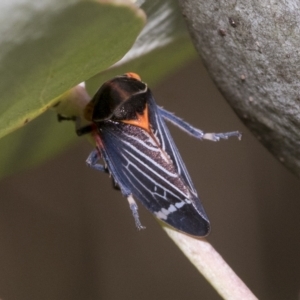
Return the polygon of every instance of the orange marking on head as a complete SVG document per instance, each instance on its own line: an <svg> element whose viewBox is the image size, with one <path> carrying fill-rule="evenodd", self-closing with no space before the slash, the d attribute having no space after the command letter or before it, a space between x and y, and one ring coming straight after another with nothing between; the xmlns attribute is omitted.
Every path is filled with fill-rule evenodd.
<svg viewBox="0 0 300 300"><path fill-rule="evenodd" d="M136 119L128 120L122 120L123 123L129 124L140 127L144 129L149 132L150 132L150 127L148 113L148 106L146 105L144 110L142 114L140 114L136 113L137 117Z"/></svg>
<svg viewBox="0 0 300 300"><path fill-rule="evenodd" d="M141 81L141 77L137 74L133 72L132 72L125 73L126 76L130 78L133 78L137 80Z"/></svg>

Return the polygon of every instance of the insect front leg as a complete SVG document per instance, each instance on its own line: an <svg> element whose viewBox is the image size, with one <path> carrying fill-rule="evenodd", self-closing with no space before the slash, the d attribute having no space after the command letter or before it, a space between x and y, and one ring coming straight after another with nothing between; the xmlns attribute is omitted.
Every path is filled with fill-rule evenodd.
<svg viewBox="0 0 300 300"><path fill-rule="evenodd" d="M189 134L198 139L204 139L214 141L218 141L221 139L227 139L234 136L238 138L239 139L241 139L242 135L241 133L237 131L222 133L205 133L202 131L196 128L184 121L180 118L176 116L172 113L160 107L158 107L159 111L164 119L165 119Z"/></svg>
<svg viewBox="0 0 300 300"><path fill-rule="evenodd" d="M57 119L59 122L66 121L74 121L75 123L76 133L79 137L80 136L90 133L94 130L94 128L92 124L90 124L83 126L81 124L81 118L77 116L67 117L64 116L60 114L57 114Z"/></svg>
<svg viewBox="0 0 300 300"><path fill-rule="evenodd" d="M89 125L82 126L81 118L80 117L76 117L74 121L75 121L76 134L79 136L80 136L91 133L94 129L93 125L91 124L87 124Z"/></svg>
<svg viewBox="0 0 300 300"><path fill-rule="evenodd" d="M67 121L76 121L76 117L74 116L70 117L66 117L61 114L57 114L57 118L58 122Z"/></svg>

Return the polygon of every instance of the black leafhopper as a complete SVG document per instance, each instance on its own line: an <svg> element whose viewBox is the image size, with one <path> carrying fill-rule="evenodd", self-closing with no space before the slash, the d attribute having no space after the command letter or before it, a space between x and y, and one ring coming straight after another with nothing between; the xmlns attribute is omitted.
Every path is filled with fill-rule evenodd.
<svg viewBox="0 0 300 300"><path fill-rule="evenodd" d="M118 76L104 83L84 109L84 117L92 124L78 129L77 134L91 133L96 144L96 148L87 159L87 164L95 169L108 173L112 176L114 185L127 199L131 208L137 228L142 229L138 213L138 208L135 200L141 203L158 218L176 229L190 235L199 237L206 236L210 230L210 223L197 194L196 190L166 125L165 120L169 121L197 139L205 139L216 141L233 136L240 138L241 134L237 131L225 133L205 133L193 127L171 113L157 105L150 90L136 73L128 73ZM105 165L98 163L101 158Z"/></svg>

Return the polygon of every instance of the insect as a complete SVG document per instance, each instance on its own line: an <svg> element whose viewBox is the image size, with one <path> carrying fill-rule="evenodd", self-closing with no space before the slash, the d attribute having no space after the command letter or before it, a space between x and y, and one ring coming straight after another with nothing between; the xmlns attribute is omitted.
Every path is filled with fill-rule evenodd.
<svg viewBox="0 0 300 300"><path fill-rule="evenodd" d="M90 121L92 125L77 128L77 135L92 133L96 146L95 150L90 154L86 162L90 167L111 174L114 186L127 198L138 230L144 228L140 222L136 200L141 203L158 218L176 229L190 235L199 237L208 235L210 228L210 223L197 194L196 190L166 125L165 120L169 121L194 137L201 140L205 139L215 141L233 136L240 138L241 134L237 131L225 133L205 133L193 127L178 117L157 105L150 90L136 73L128 73L118 76L104 83L84 109L84 117ZM104 161L104 165L99 164L100 159Z"/></svg>

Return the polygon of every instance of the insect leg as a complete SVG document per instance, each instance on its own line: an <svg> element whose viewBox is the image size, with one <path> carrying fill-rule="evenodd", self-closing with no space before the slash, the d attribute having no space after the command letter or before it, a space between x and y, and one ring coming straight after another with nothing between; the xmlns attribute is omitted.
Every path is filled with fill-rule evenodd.
<svg viewBox="0 0 300 300"><path fill-rule="evenodd" d="M75 123L76 132L78 136L81 136L85 134L91 133L94 129L92 124L84 125L86 126L81 126L81 121L80 117L73 116L71 117L66 117L60 114L57 114L57 119L59 122L66 121L74 121Z"/></svg>
<svg viewBox="0 0 300 300"><path fill-rule="evenodd" d="M86 161L87 165L97 170L102 172L109 173L108 169L106 168L102 165L97 163L100 157L100 155L97 150L96 148L89 156ZM121 189L115 180L113 176L112 179L112 184L114 189L119 190Z"/></svg>
<svg viewBox="0 0 300 300"><path fill-rule="evenodd" d="M75 126L77 135L80 136L90 133L94 130L94 128L92 124L84 125L86 126L81 126L81 119L80 117L76 117L74 120L75 122Z"/></svg>
<svg viewBox="0 0 300 300"><path fill-rule="evenodd" d="M139 230L144 229L146 228L141 224L139 217L138 211L138 207L129 189L125 186L121 182L116 176L116 172L112 172L113 184L115 189L120 190L122 194L126 197L129 203L130 208L132 212L136 226ZM94 149L89 156L86 161L87 165L99 171L105 172L108 173L108 169L102 165L97 163L99 162L100 155L97 149Z"/></svg>
<svg viewBox="0 0 300 300"><path fill-rule="evenodd" d="M76 117L66 117L60 114L57 114L57 118L58 122L67 121L75 121L76 119Z"/></svg>
<svg viewBox="0 0 300 300"><path fill-rule="evenodd" d="M172 113L160 107L158 107L160 113L161 113L162 117L189 134L198 139L205 139L213 141L218 141L221 139L227 139L230 137L235 136L239 138L237 139L241 139L242 135L241 133L237 131L222 133L205 133L202 131L196 128L184 121L180 118L176 116Z"/></svg>
<svg viewBox="0 0 300 300"><path fill-rule="evenodd" d="M108 173L107 167L106 169L103 165L99 164L98 163L100 157L99 153L97 149L96 149L91 152L86 161L86 163L88 166L93 168L99 171Z"/></svg>
<svg viewBox="0 0 300 300"><path fill-rule="evenodd" d="M138 207L132 195L129 195L127 198L131 210L135 221L136 226L138 229L139 230L147 228L143 226L142 225L140 221L138 211Z"/></svg>

